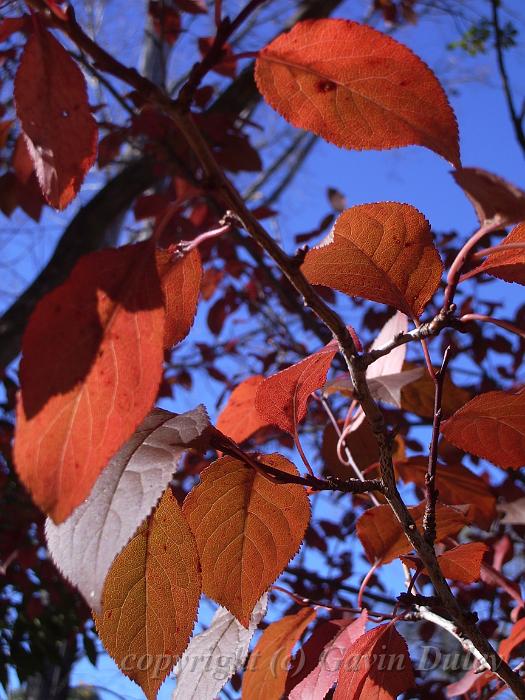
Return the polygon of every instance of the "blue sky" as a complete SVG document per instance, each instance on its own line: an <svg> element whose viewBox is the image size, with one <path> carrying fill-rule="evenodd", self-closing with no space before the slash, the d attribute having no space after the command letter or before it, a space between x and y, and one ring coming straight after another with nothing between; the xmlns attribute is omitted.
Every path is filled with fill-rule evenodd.
<svg viewBox="0 0 525 700"><path fill-rule="evenodd" d="M271 225L272 232L279 234L286 249L293 251L293 234L314 228L328 210L325 192L328 187L336 187L346 195L349 206L374 201L391 200L410 203L423 212L436 230L457 230L463 238L477 226L472 207L450 175L451 166L433 153L417 147L381 152L355 152L343 151L319 141L279 207L279 215ZM524 156L517 146L511 130L507 110L497 79L493 55L472 59L458 52L447 52L444 45L457 37L457 18L423 19L415 27L407 26L396 33L396 38L407 44L441 76L457 115L460 130L462 161L465 166L479 166L495 172L525 189ZM53 242L62 229L63 216L47 211L40 227L29 223L17 215L13 220L1 219L0 244L4 257L5 274L0 302L4 307L44 263L52 250ZM75 682L88 682L115 691L125 698L143 698L141 691L125 679L106 655L95 672L86 660L77 665L74 676ZM138 42L130 21L129 8L118 0L107 5L108 21L114 37L121 26L122 55L131 63L136 63ZM172 410L181 411L194 406L197 396L211 408L220 389L210 380L203 380L190 395L179 392ZM525 95L525 45L522 41L509 55L509 63L518 95ZM516 24L523 26L525 11L523 0L512 0L506 4L512 11ZM511 307L522 290L500 284L496 289ZM282 124L280 117L266 110L264 124L268 131L277 133ZM100 185L100 176L92 174L80 199L86 201ZM482 0L464 3L471 17L479 16L488 5ZM191 31L195 34L212 34L211 20L205 19ZM195 337L206 332L202 313L194 329ZM169 698L173 685L167 683L158 695L163 700ZM356 3L346 3L336 16L356 17L344 9ZM176 53L172 60L174 64L193 59ZM206 619L211 609L205 602L203 612ZM65 213L68 220L74 208ZM108 693L102 696L108 699L115 696ZM244 4L232 2L231 6Z"/></svg>

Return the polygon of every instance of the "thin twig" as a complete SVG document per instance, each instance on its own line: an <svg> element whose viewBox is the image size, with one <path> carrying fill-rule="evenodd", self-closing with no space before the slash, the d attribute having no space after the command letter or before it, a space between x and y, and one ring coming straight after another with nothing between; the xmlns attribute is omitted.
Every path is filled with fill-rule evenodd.
<svg viewBox="0 0 525 700"><path fill-rule="evenodd" d="M317 397L331 422L332 425L343 445L348 463L344 465L346 466L350 465L356 475L362 482L366 481L364 475L355 462L349 449L343 437L342 432L336 418L333 413L327 399L323 396ZM371 492L369 492L370 499L375 506L381 505L376 496Z"/></svg>
<svg viewBox="0 0 525 700"><path fill-rule="evenodd" d="M472 314L464 314L459 320L465 323L475 321L487 322L498 326L520 337L525 339L525 331L515 326L511 323L507 321L493 318L493 317L481 314L474 313Z"/></svg>
<svg viewBox="0 0 525 700"><path fill-rule="evenodd" d="M358 479L344 479L333 477L322 479L310 474L302 476L285 472L264 463L264 456L258 458L246 453L234 442L216 430L211 435L210 444L216 449L237 459L259 472L264 472L276 484L299 484L307 487L315 491L339 491L347 493L362 494L372 490L382 492L382 483L376 479L362 481Z"/></svg>
<svg viewBox="0 0 525 700"><path fill-rule="evenodd" d="M453 301L457 286L460 280L462 271L474 248L481 239L486 235L502 228L500 221L487 221L469 238L458 253L449 270L447 277L447 286L445 290L442 312L447 312L450 308Z"/></svg>
<svg viewBox="0 0 525 700"><path fill-rule="evenodd" d="M428 467L425 476L426 502L423 524L424 534L429 545L433 546L436 538L436 524L435 513L436 505L439 493L436 487L436 477L438 453L438 443L442 418L442 403L443 389L447 366L450 360L451 348L449 345L444 352L442 363L440 368L435 375L436 380L435 384L434 407L432 434L430 445Z"/></svg>

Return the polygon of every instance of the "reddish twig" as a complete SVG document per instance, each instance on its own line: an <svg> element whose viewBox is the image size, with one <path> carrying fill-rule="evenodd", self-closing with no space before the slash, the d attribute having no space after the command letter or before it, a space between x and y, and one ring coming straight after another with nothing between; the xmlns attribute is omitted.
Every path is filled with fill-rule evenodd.
<svg viewBox="0 0 525 700"><path fill-rule="evenodd" d="M525 339L525 331L504 320L496 319L486 315L474 313L472 314L464 314L459 320L465 323L473 321L480 321L494 324L520 337Z"/></svg>
<svg viewBox="0 0 525 700"><path fill-rule="evenodd" d="M482 225L467 241L458 253L449 270L447 277L447 285L445 291L442 311L447 312L452 304L457 286L460 280L462 271L474 248L481 239L488 234L502 228L500 221L489 221Z"/></svg>

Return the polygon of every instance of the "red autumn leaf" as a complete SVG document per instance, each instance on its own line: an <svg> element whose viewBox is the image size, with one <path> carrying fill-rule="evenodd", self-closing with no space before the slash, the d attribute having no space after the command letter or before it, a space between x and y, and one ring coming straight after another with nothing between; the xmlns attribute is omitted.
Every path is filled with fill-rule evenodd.
<svg viewBox="0 0 525 700"><path fill-rule="evenodd" d="M358 640L365 632L365 627L368 617L366 608L355 620L349 622L324 648L321 654L317 665L293 690L289 696L290 700L313 700L317 698L324 698L337 679L340 664L348 648Z"/></svg>
<svg viewBox="0 0 525 700"><path fill-rule="evenodd" d="M491 488L483 479L472 472L461 464L445 465L438 462L436 477L436 486L441 501L450 505L470 504L469 517L481 527L488 530L496 516L496 498ZM425 486L425 476L428 466L428 457L416 456L403 460L395 460L395 471L404 482L413 483L423 490Z"/></svg>
<svg viewBox="0 0 525 700"><path fill-rule="evenodd" d="M491 391L477 396L461 408L442 425L442 431L446 439L458 448L489 461L503 468L518 468L525 465L525 388L513 392Z"/></svg>
<svg viewBox="0 0 525 700"><path fill-rule="evenodd" d="M288 121L295 126L311 131L340 147L355 149L384 149L410 145L422 145L441 155L457 167L459 163L458 131L454 114L440 84L430 69L405 46L370 27L339 19L321 19L300 22L289 32L279 36L261 51L257 60L255 74L257 85L265 100Z"/></svg>
<svg viewBox="0 0 525 700"><path fill-rule="evenodd" d="M513 627L509 636L501 642L498 650L501 657L506 661L507 661L511 658L513 650L519 645L525 642L525 618L520 618Z"/></svg>
<svg viewBox="0 0 525 700"><path fill-rule="evenodd" d="M149 411L155 399L161 377L163 357L164 309L161 285L157 272L153 247L149 241L138 244L96 252L81 259L66 282L42 299L31 317L23 339L21 370L21 390L14 454L19 476L38 505L58 523L64 520L88 495L99 473Z"/></svg>
<svg viewBox="0 0 525 700"><path fill-rule="evenodd" d="M258 387L265 379L260 375L255 375L245 380L234 389L225 407L219 415L216 422L216 427L235 441L240 443L247 439L260 429L268 425L268 421L262 419L255 407L255 399Z"/></svg>
<svg viewBox="0 0 525 700"><path fill-rule="evenodd" d="M201 283L202 271L200 256L197 250L193 249L181 258L175 258L167 251L157 251L156 256L158 274L162 282L165 304L165 327L164 344L166 348L170 348L178 343L186 337L193 323L196 312Z"/></svg>
<svg viewBox="0 0 525 700"><path fill-rule="evenodd" d="M255 406L258 413L266 422L277 426L282 430L294 435L297 425L305 417L308 399L311 393L324 385L329 367L337 351L337 346L332 342L318 352L264 380L258 387L255 399Z"/></svg>
<svg viewBox="0 0 525 700"><path fill-rule="evenodd" d="M205 0L174 0L176 5L179 7L180 11L186 12L190 14L206 14L208 10Z"/></svg>
<svg viewBox="0 0 525 700"><path fill-rule="evenodd" d="M413 548L395 515L389 505L380 505L369 509L357 520L356 531L371 564L379 560L384 565L401 556L410 552ZM457 534L469 521L460 510L438 503L436 509L436 538L438 542L448 536ZM408 509L419 530L422 531L422 526L425 508L425 501Z"/></svg>
<svg viewBox="0 0 525 700"><path fill-rule="evenodd" d="M472 204L481 223L490 220L497 220L504 224L516 223L525 220L525 192L497 175L480 168L461 168L451 173L457 184L462 188Z"/></svg>
<svg viewBox="0 0 525 700"><path fill-rule="evenodd" d="M438 287L442 272L442 263L434 246L428 222L420 212L410 205L393 202L381 202L352 207L339 216L330 234L320 245L308 252L301 270L311 283L331 287L352 296L358 296L393 306L411 317L418 317Z"/></svg>
<svg viewBox="0 0 525 700"><path fill-rule="evenodd" d="M24 15L17 17L9 17L5 18L0 21L0 43L6 41L13 33L20 32L27 32L31 27L29 15L24 14Z"/></svg>
<svg viewBox="0 0 525 700"><path fill-rule="evenodd" d="M471 277L482 272L486 272L505 281L525 285L525 222L515 227L498 246L496 250L488 255L482 264L467 273L464 278ZM521 248L505 247L505 246L521 245Z"/></svg>
<svg viewBox="0 0 525 700"><path fill-rule="evenodd" d="M14 82L14 90L16 109L29 150L34 163L39 183L46 200L57 209L63 209L76 197L86 173L94 163L96 155L97 127L89 107L84 77L77 65L58 41L47 31L39 25L26 44Z"/></svg>
<svg viewBox="0 0 525 700"><path fill-rule="evenodd" d="M484 554L488 549L486 544L479 542L473 542L459 545L437 557L442 572L445 578L469 584L480 579L481 575L480 569ZM412 568L416 568L416 562L412 557L400 557L406 564Z"/></svg>
<svg viewBox="0 0 525 700"><path fill-rule="evenodd" d="M415 685L414 675L407 645L404 639L397 631L393 623L378 626L362 635L348 649L342 661L333 700L385 700L396 697L401 693Z"/></svg>
<svg viewBox="0 0 525 700"><path fill-rule="evenodd" d="M315 609L303 607L296 614L287 616L269 625L263 633L254 649L244 672L242 688L242 697L252 700L268 700L272 698L281 698L285 688L288 671L288 664L293 648L304 632L309 623L314 619L316 614Z"/></svg>

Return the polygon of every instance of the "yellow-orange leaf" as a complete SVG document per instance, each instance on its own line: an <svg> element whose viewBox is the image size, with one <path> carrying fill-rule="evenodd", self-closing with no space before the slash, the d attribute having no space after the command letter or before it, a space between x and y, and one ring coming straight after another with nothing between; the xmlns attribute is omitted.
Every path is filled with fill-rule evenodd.
<svg viewBox="0 0 525 700"><path fill-rule="evenodd" d="M483 557L488 548L483 542L473 542L459 545L437 557L442 572L445 578L469 584L480 579L480 570ZM417 564L413 558L401 556L402 561L412 568L416 568ZM424 568L423 573L427 573Z"/></svg>
<svg viewBox="0 0 525 700"><path fill-rule="evenodd" d="M276 486L256 471L234 458L224 456L202 472L201 483L189 493L183 505L183 512L195 536L201 563L204 593L232 612L244 626L248 626L251 612L261 595L278 576L299 548L310 517L309 500L303 487L295 484L284 484ZM280 454L264 455L263 463L288 473L297 474L295 466Z"/></svg>
<svg viewBox="0 0 525 700"><path fill-rule="evenodd" d="M340 215L327 239L307 254L301 270L311 283L331 287L352 296L358 296L393 306L411 317L418 317L438 287L442 272L442 264L433 242L428 222L420 212L410 205L392 202L382 202L353 207Z"/></svg>
<svg viewBox="0 0 525 700"><path fill-rule="evenodd" d="M247 439L260 429L268 425L268 421L262 418L255 407L255 397L259 386L264 379L260 374L250 377L235 387L225 407L217 418L216 426L219 430L239 443Z"/></svg>
<svg viewBox="0 0 525 700"><path fill-rule="evenodd" d="M193 323L196 311L201 282L202 272L200 256L196 248L179 259L174 259L172 254L167 251L157 251L156 257L158 273L161 278L165 302L165 323L164 346L169 348L178 343L187 335Z"/></svg>
<svg viewBox="0 0 525 700"><path fill-rule="evenodd" d="M140 685L149 700L154 699L161 684L187 646L195 622L201 589L198 556L194 539L172 492L168 488L153 515L144 522L111 567L104 586L102 612L94 616L98 633L105 647L124 674Z"/></svg>
<svg viewBox="0 0 525 700"><path fill-rule="evenodd" d="M281 35L262 50L257 60L255 74L257 85L265 100L291 124L310 131L341 147L356 149L385 149L410 145L422 145L439 154L455 165L459 166L459 146L456 120L443 89L431 70L405 46L370 27L339 19L320 19L297 23L291 31Z"/></svg>
<svg viewBox="0 0 525 700"><path fill-rule="evenodd" d="M267 700L281 698L285 689L289 663L292 650L296 643L300 639L308 624L314 619L316 612L313 608L304 607L296 614L286 616L280 620L269 625L262 635L253 651L244 674L242 689L242 697L251 700Z"/></svg>
<svg viewBox="0 0 525 700"><path fill-rule="evenodd" d="M380 505L367 510L358 520L356 526L356 532L364 548L369 561L373 563L379 560L382 564L386 564L401 556L410 552L413 548L391 508L387 505ZM436 510L436 542L450 535L455 535L468 523L468 519L460 510L438 503ZM421 532L425 508L425 503L424 502L408 509Z"/></svg>

